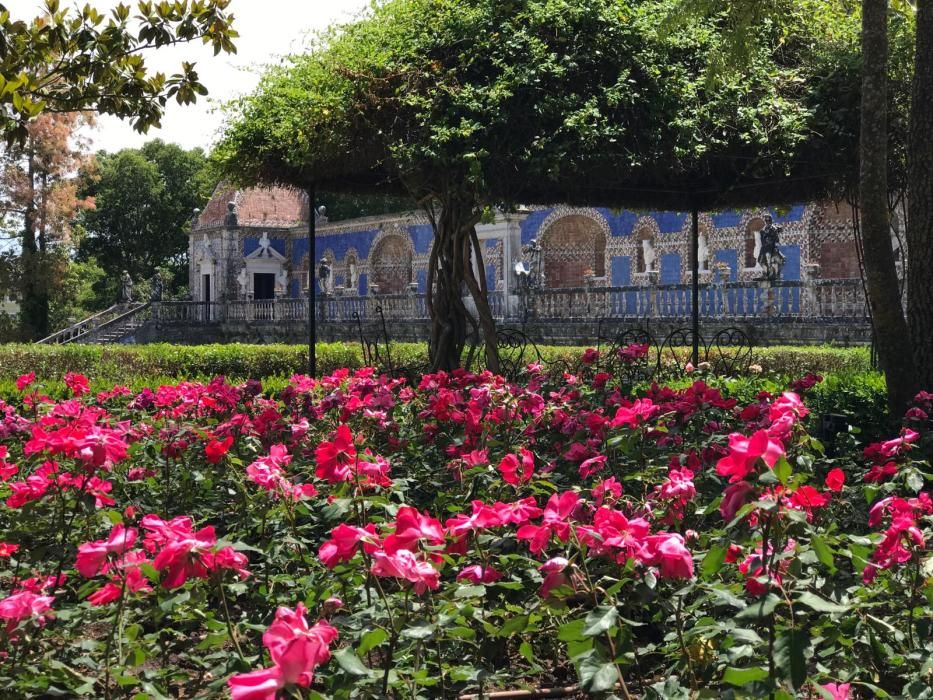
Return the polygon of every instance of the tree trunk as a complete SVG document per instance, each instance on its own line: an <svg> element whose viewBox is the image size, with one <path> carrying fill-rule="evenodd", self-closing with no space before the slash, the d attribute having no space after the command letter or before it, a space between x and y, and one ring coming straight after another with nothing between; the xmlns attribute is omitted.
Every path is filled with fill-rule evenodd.
<svg viewBox="0 0 933 700"><path fill-rule="evenodd" d="M931 0L919 0L917 4L915 65L912 88L908 156L908 223L907 227L908 271L907 290L908 294L907 315L917 379L921 387L928 390L933 388L933 8Z"/></svg>
<svg viewBox="0 0 933 700"><path fill-rule="evenodd" d="M886 376L889 407L893 415L900 416L914 394L916 386L908 328L904 315L898 287L888 211L887 156L887 71L888 63L887 0L862 0L862 72L859 197L866 283L872 315L874 336L882 369Z"/></svg>
<svg viewBox="0 0 933 700"><path fill-rule="evenodd" d="M439 214L431 216L434 233L434 242L429 263L426 297L431 326L429 350L432 371L450 371L460 367L461 359L468 337L482 326L486 349L487 365L492 371L498 371L498 358L495 347L496 343L495 326L484 291L473 274L471 250L482 267L481 253L478 245L474 245L475 227L481 213L472 197L457 193L446 197L440 203L441 208ZM465 285L476 303L479 318L479 325L463 303L462 293Z"/></svg>
<svg viewBox="0 0 933 700"><path fill-rule="evenodd" d="M20 325L24 340L39 340L49 334L49 312L48 277L44 241L37 241L37 231L39 224L36 197L35 179L36 175L34 160L30 152L28 159L28 167L27 171L28 183L27 201L24 214L21 261L21 294Z"/></svg>

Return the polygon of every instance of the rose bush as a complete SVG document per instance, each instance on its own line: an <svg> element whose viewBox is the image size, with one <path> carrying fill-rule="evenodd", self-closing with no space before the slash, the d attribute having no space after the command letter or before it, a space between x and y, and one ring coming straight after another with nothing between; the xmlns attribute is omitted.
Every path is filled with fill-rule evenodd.
<svg viewBox="0 0 933 700"><path fill-rule="evenodd" d="M367 369L341 370L319 380L295 375L284 390L266 395L260 383L185 382L132 392L119 386L95 394L77 372L65 378L72 396L52 401L35 375L19 378L19 400L0 404L0 685L14 696L162 697L231 696L241 700L282 697L449 697L504 688L576 685L578 692L626 697L929 697L933 671L933 572L929 454L933 396L921 393L897 436L860 446L855 432L837 437L833 459L806 429L807 394L819 381L805 378L783 393L761 391L744 401L698 380L682 389L653 385L636 394L603 371L592 352L577 374L550 375L532 364L521 383L463 372L427 375L415 387Z"/></svg>

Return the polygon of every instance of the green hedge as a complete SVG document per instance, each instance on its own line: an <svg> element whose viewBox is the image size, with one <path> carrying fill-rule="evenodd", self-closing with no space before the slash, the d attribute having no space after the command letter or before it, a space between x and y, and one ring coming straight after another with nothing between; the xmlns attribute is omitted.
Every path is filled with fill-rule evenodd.
<svg viewBox="0 0 933 700"><path fill-rule="evenodd" d="M307 371L307 347L298 345L251 345L235 344L186 346L163 344L141 345L74 345L46 346L27 344L0 345L0 378L13 378L27 372L35 372L39 377L49 379L60 377L67 371L81 372L96 378L127 382L134 378L159 376L185 378L223 375L235 378L284 376ZM863 348L799 347L757 347L753 352L752 362L760 366L765 374L801 376L809 372L825 374L867 372L871 370L868 350ZM318 371L325 373L341 367L358 368L362 363L362 355L358 343L323 343L318 345ZM394 343L391 349L395 365L422 364L427 358L426 345ZM584 348L562 347L540 347L544 361L575 360Z"/></svg>

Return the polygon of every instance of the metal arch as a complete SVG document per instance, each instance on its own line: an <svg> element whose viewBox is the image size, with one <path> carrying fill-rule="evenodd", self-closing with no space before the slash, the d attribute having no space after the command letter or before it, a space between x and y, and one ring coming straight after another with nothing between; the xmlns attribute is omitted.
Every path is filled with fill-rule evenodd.
<svg viewBox="0 0 933 700"><path fill-rule="evenodd" d="M744 330L735 326L722 329L716 333L706 348L707 361L711 362L713 372L726 376L734 376L747 372L751 364L753 347L751 340ZM725 348L733 348L734 352L727 352Z"/></svg>

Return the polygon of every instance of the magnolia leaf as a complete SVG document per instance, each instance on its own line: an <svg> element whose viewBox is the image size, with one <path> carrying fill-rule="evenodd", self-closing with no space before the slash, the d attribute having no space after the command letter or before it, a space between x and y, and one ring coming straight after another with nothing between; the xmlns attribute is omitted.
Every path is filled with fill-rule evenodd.
<svg viewBox="0 0 933 700"><path fill-rule="evenodd" d="M351 647L345 647L333 652L333 657L344 671L352 675L359 676L368 676L371 672L363 663Z"/></svg>
<svg viewBox="0 0 933 700"><path fill-rule="evenodd" d="M582 632L583 636L588 637L598 636L611 628L617 619L618 615L616 608L613 606L599 606L590 611L585 620L585 625Z"/></svg>

